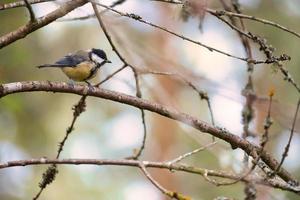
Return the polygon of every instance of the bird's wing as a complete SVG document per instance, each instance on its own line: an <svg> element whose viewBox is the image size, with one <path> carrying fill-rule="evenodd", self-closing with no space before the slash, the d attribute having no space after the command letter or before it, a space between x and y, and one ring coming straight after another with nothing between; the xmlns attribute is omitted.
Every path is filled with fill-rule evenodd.
<svg viewBox="0 0 300 200"><path fill-rule="evenodd" d="M68 66L69 67L73 67L85 61L88 61L89 59L89 55L87 51L80 50L75 53L69 54L60 59L53 64L47 64L39 66L38 67L38 68L51 67L64 67Z"/></svg>
<svg viewBox="0 0 300 200"><path fill-rule="evenodd" d="M68 55L55 62L55 65L64 66L75 66L82 62L86 61L86 58L84 56L80 55Z"/></svg>

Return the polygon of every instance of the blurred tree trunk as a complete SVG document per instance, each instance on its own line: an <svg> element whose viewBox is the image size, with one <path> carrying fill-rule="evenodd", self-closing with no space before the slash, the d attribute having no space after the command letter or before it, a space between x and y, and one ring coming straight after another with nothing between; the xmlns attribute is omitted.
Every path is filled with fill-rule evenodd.
<svg viewBox="0 0 300 200"><path fill-rule="evenodd" d="M178 125L173 121L161 116L155 115L154 120L153 118L152 133L153 133L155 146L161 150L160 154L152 155L154 160L166 160L170 159L170 153L176 148L177 140L175 134L178 129ZM159 84L155 87L160 87L159 90L164 92L163 96L158 96L157 90L152 90L155 101L168 105L172 105L172 106L177 104L176 98L178 89L177 84L168 77L163 77L161 76L157 78ZM157 31L153 34L152 41L153 48L158 50L158 54L163 55L165 59L160 62L161 68L156 70L166 69L164 68L169 65L166 60L171 60L177 62L176 58L178 58L173 54L176 53L169 50L173 47L170 47L170 37L161 31ZM169 190L180 190L179 186L174 175L170 173L162 173L162 171L155 170L153 175L158 182L164 187ZM161 6L156 10L161 13L159 13L161 21L157 24L161 24L163 26L170 26L170 21L164 20L166 18L162 16L168 16L171 12L170 7L166 6ZM164 197L164 199L169 199L168 197Z"/></svg>

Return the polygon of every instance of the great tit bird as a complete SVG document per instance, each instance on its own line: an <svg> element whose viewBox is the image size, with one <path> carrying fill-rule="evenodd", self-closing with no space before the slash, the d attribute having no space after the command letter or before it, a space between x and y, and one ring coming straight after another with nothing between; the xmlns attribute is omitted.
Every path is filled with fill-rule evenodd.
<svg viewBox="0 0 300 200"><path fill-rule="evenodd" d="M99 49L91 48L93 49L85 50L80 50L74 53L71 53L65 56L57 61L53 64L46 64L38 66L36 67L41 68L51 67L59 68L62 70L67 77L75 81L84 81L90 85L90 83L86 81L95 76L99 68L105 64L106 63L112 63L107 58L106 54L103 50Z"/></svg>

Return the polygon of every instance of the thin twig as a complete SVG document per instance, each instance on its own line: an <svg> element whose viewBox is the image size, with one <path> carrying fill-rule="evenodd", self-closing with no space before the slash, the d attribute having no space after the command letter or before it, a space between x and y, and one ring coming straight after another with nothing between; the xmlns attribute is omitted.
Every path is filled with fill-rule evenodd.
<svg viewBox="0 0 300 200"><path fill-rule="evenodd" d="M141 113L141 116L143 128L143 136L141 146L137 149L136 149L134 154L132 158L133 159L138 159L141 155L145 147L146 140L147 136L147 130L145 116L145 111L142 109L140 109ZM136 69L132 67L131 66L132 72L133 70L134 75L136 90L136 97L141 98L142 98L142 95L140 87L138 74Z"/></svg>
<svg viewBox="0 0 300 200"><path fill-rule="evenodd" d="M140 168L146 177L150 180L152 184L160 190L163 194L167 195L170 192L162 186L155 180L152 177L146 169L145 165L141 163L140 166Z"/></svg>
<svg viewBox="0 0 300 200"><path fill-rule="evenodd" d="M98 83L94 85L94 87L98 87L110 79L118 73L127 67L128 67L125 63L124 65L111 74L109 75L104 79Z"/></svg>
<svg viewBox="0 0 300 200"><path fill-rule="evenodd" d="M111 6L112 7L114 7L122 4L126 2L126 0L117 0L113 2Z"/></svg>
<svg viewBox="0 0 300 200"><path fill-rule="evenodd" d="M126 60L121 54L116 47L109 34L102 20L96 4L94 1L90 1L92 5L94 12L98 20L99 24L112 48L112 50L116 53L119 58L123 63L126 68L126 66L130 67L133 72L135 81L136 91L136 96L139 98L143 97L142 96L139 84L138 75L135 68L130 64L126 61ZM143 126L143 136L142 143L140 147L135 153L132 157L128 157L134 159L138 159L145 147L147 132L145 120L145 113L143 109L140 109L141 113L142 122Z"/></svg>
<svg viewBox="0 0 300 200"><path fill-rule="evenodd" d="M86 110L86 103L85 101L87 97L86 95L83 95L79 101L73 108L74 112L73 113L73 118L71 124L66 131L66 133L63 139L59 144L59 147L57 151L56 159L58 159L59 158L65 144L69 136L74 129L74 126L76 121L80 115L80 114ZM45 188L54 181L55 177L56 176L58 172L57 167L56 165L51 165L43 174L42 180L41 180L39 184L40 188L39 192L37 193L33 199L33 200L37 200Z"/></svg>
<svg viewBox="0 0 300 200"><path fill-rule="evenodd" d="M284 76L284 80L288 81L290 83L295 87L298 92L299 94L300 92L300 85L296 83L294 79L293 79L291 74L289 72L283 65L282 63L278 62L274 64L276 64L276 65Z"/></svg>
<svg viewBox="0 0 300 200"><path fill-rule="evenodd" d="M300 34L293 30L283 26L275 22L273 22L269 20L264 19L253 16L243 14L232 12L227 11L223 10L216 10L208 8L204 9L209 13L216 15L222 16L225 15L231 17L235 17L250 20L275 27L291 34L299 38L300 38ZM155 1L168 3L177 4L183 4L183 2L176 1L170 0L149 0L151 1Z"/></svg>
<svg viewBox="0 0 300 200"><path fill-rule="evenodd" d="M35 15L34 13L31 5L28 1L29 0L24 0L25 4L30 15L30 21L33 22L36 20Z"/></svg>
<svg viewBox="0 0 300 200"><path fill-rule="evenodd" d="M217 143L218 142L212 142L214 143L210 143L202 147L196 149L190 152L184 154L168 162L168 164L169 162L171 166L172 165L179 162L188 157L192 156L192 155L204 150L205 150L211 147Z"/></svg>
<svg viewBox="0 0 300 200"><path fill-rule="evenodd" d="M272 26L287 32L290 33L295 36L299 38L300 38L300 34L295 31L281 25L277 23L264 19L253 16L242 14L231 12L226 11L222 10L219 11L208 8L206 8L206 11L212 14L215 14L220 16L224 15L228 16L241 18L244 19L256 21L264 24Z"/></svg>
<svg viewBox="0 0 300 200"><path fill-rule="evenodd" d="M101 14L100 16L96 3L94 1L90 1L94 10L94 12L98 20L99 24L107 39L109 43L112 48L112 49L120 59L123 63L128 65L127 61L125 59L118 50L114 44L112 40L110 35L109 35L105 26L101 18ZM109 8L108 5L107 8Z"/></svg>
<svg viewBox="0 0 300 200"><path fill-rule="evenodd" d="M208 174L208 170L205 170L203 176L205 180L212 184L216 186L224 186L230 184L234 181L235 181L237 180L229 181L231 182L225 181L218 181L214 179L210 178L209 178Z"/></svg>
<svg viewBox="0 0 300 200"><path fill-rule="evenodd" d="M294 133L295 125L296 125L296 121L299 109L300 103L300 97L298 100L297 106L294 117L291 131L288 142L285 148L285 150L282 155L282 157L279 164L274 171L275 176L276 175L280 169L284 161L288 155L288 153L291 143Z"/></svg>
<svg viewBox="0 0 300 200"><path fill-rule="evenodd" d="M153 185L165 195L173 199L173 198L178 200L182 200L184 198L178 198L178 193L170 191L166 189L153 178L147 170L144 164L141 162L139 166L144 175L148 178Z"/></svg>
<svg viewBox="0 0 300 200"><path fill-rule="evenodd" d="M90 14L78 17L64 17L60 19L59 19L55 22L68 22L77 21L78 19L78 21L90 19L97 17L96 16L93 12L93 14Z"/></svg>
<svg viewBox="0 0 300 200"><path fill-rule="evenodd" d="M86 100L87 96L85 95L83 95L77 104L72 108L74 112L73 113L73 118L70 126L67 128L65 137L63 138L62 142L60 142L58 151L57 152L56 158L59 158L60 155L63 150L64 145L70 134L74 129L74 126L76 121L82 112L86 111Z"/></svg>
<svg viewBox="0 0 300 200"><path fill-rule="evenodd" d="M244 32L245 30L246 29L244 24L243 19L239 18L239 25L236 19L232 17L229 17L231 23L227 23L227 22L225 19L224 21L226 24L230 26L232 22L234 28L235 26L237 29L238 30L236 30L242 43L246 54L249 59L253 59L252 50L247 36L249 35L247 33L245 37ZM220 0L221 3L226 11L231 11L231 7L226 4L225 0ZM248 65L248 70L249 72L253 71L253 64L249 63L247 63ZM240 13L241 12L239 8L235 6L233 6L236 12ZM213 15L216 17L220 19L221 20L223 20L223 18L217 15ZM240 31L241 30L236 27L241 27L242 30ZM233 5L235 3L231 1ZM243 33L241 33L242 31Z"/></svg>
<svg viewBox="0 0 300 200"><path fill-rule="evenodd" d="M269 64L269 62L267 61L254 60L250 60L247 58L245 58L237 56L231 54L207 45L200 42L184 36L174 32L166 28L152 23L142 19L142 17L134 14L127 14L119 11L103 4L96 2L98 1L90 0L94 3L111 11L120 15L121 16L133 19L142 23L153 27L168 33L172 35L192 43L203 47L207 49L212 52L214 51L221 54L240 60L247 62L249 62L255 64Z"/></svg>
<svg viewBox="0 0 300 200"><path fill-rule="evenodd" d="M201 90L196 87L194 83L178 73L172 72L164 72L160 71L146 70L148 71L138 72L143 75L144 74L148 74L161 75L174 77L184 82L185 83L199 95L200 100L204 100L207 102L208 108L210 114L212 125L215 126L215 121L213 112L212 107L210 101L210 99L206 91ZM214 142L214 137L213 140Z"/></svg>
<svg viewBox="0 0 300 200"><path fill-rule="evenodd" d="M181 1L167 0L149 0L151 1L155 1L165 3L178 4L183 4L183 2Z"/></svg>

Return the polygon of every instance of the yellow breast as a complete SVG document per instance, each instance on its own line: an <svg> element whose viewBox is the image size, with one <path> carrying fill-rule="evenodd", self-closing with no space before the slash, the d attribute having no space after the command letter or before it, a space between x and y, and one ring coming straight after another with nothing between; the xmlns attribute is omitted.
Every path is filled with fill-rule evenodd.
<svg viewBox="0 0 300 200"><path fill-rule="evenodd" d="M75 81L84 81L89 77L91 73L91 68L92 70L95 66L95 64L88 62L84 62L82 63L81 63L75 67L63 67L62 70L69 78Z"/></svg>

